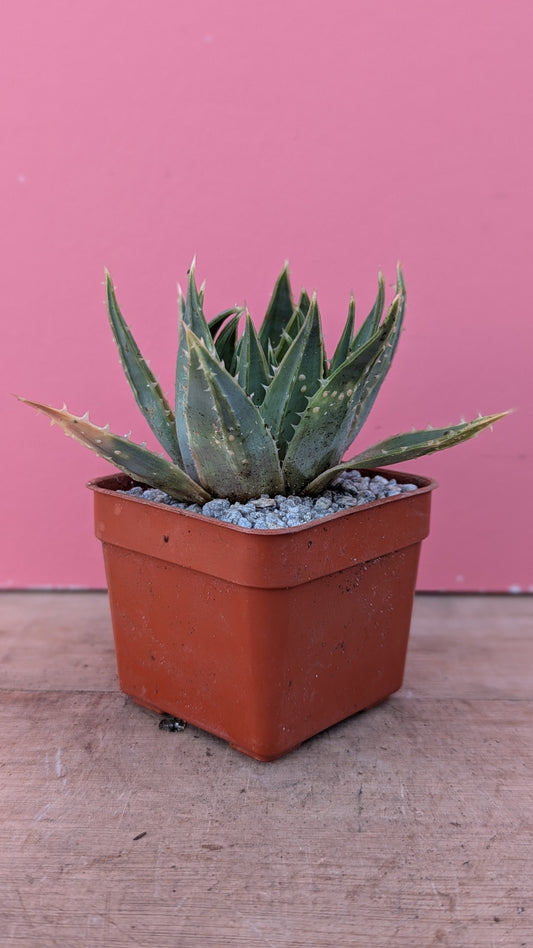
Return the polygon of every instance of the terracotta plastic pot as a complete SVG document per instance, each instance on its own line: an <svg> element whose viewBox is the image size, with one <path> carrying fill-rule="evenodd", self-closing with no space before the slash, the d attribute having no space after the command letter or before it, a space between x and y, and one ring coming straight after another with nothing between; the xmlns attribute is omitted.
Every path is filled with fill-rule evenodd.
<svg viewBox="0 0 533 948"><path fill-rule="evenodd" d="M420 489L342 512L298 527L273 530L246 529L116 492L133 484L126 475L97 478L88 485L94 492L96 536L102 540L121 689L141 705L176 716L230 742L232 746L261 761L273 760L319 732L394 693L402 683L421 541L428 534L431 492L437 483L421 477L385 470L386 475L416 483Z"/></svg>

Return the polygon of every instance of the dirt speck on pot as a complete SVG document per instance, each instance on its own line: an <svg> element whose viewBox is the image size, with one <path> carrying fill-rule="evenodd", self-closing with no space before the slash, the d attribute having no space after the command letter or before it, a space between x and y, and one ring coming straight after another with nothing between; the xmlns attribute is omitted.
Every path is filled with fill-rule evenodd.
<svg viewBox="0 0 533 948"><path fill-rule="evenodd" d="M165 731L174 732L178 732L182 731L187 727L187 723L181 719L173 717L165 716L159 722L159 729Z"/></svg>

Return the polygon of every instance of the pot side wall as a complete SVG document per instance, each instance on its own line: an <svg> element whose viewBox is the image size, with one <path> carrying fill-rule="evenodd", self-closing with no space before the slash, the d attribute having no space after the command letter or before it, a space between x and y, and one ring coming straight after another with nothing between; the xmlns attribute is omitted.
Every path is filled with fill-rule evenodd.
<svg viewBox="0 0 533 948"><path fill-rule="evenodd" d="M97 532L102 537L121 689L141 705L175 715L226 740L239 749L260 760L273 760L318 732L387 697L402 684L421 540L428 534L431 482L424 481L419 491L337 515L294 530L248 531L131 498L94 484ZM139 549L128 549L123 543L134 536ZM205 563L215 563L217 576L207 571ZM225 574L235 564L235 582ZM164 559L164 550L174 551L171 559ZM203 559L195 558L203 546ZM320 562L323 575L315 575Z"/></svg>

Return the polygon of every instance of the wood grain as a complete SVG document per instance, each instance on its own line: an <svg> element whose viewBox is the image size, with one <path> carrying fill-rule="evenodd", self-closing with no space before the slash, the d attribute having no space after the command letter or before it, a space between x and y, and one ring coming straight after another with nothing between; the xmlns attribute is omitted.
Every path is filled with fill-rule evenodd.
<svg viewBox="0 0 533 948"><path fill-rule="evenodd" d="M2 717L0 885L1 944L13 948L153 946L159 948L245 946L249 948L493 948L533 948L533 693L533 598L421 596L417 598L405 688L386 703L329 730L274 764L261 764L236 753L220 741L190 727L178 734L159 731L158 717L135 706L117 690L106 596L93 593L6 593L0 596L1 713Z"/></svg>

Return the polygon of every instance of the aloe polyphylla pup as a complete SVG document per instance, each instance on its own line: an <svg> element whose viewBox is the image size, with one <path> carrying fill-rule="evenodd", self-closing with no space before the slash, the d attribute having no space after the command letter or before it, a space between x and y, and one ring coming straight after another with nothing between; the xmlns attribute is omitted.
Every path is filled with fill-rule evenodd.
<svg viewBox="0 0 533 948"><path fill-rule="evenodd" d="M293 298L286 264L277 280L263 322L257 331L246 308L229 308L208 322L204 313L204 286L197 289L194 260L189 271L186 295L179 294L179 346L177 360L175 408L169 404L120 311L110 275L106 270L106 291L109 319L125 373L139 406L167 457L90 422L87 413L82 418L37 402L20 399L45 414L64 431L140 483L159 488L177 500L201 504L217 496L240 502L266 494L318 494L344 470L390 465L444 449L467 440L506 414L484 416L446 428L419 430L393 436L343 461L344 455L362 428L391 364L399 340L405 309L405 284L399 266L394 299L384 315L385 289L381 272L375 304L359 328L355 329L355 301L350 297L347 320L331 360L326 357L317 298L302 291L297 302Z"/></svg>

